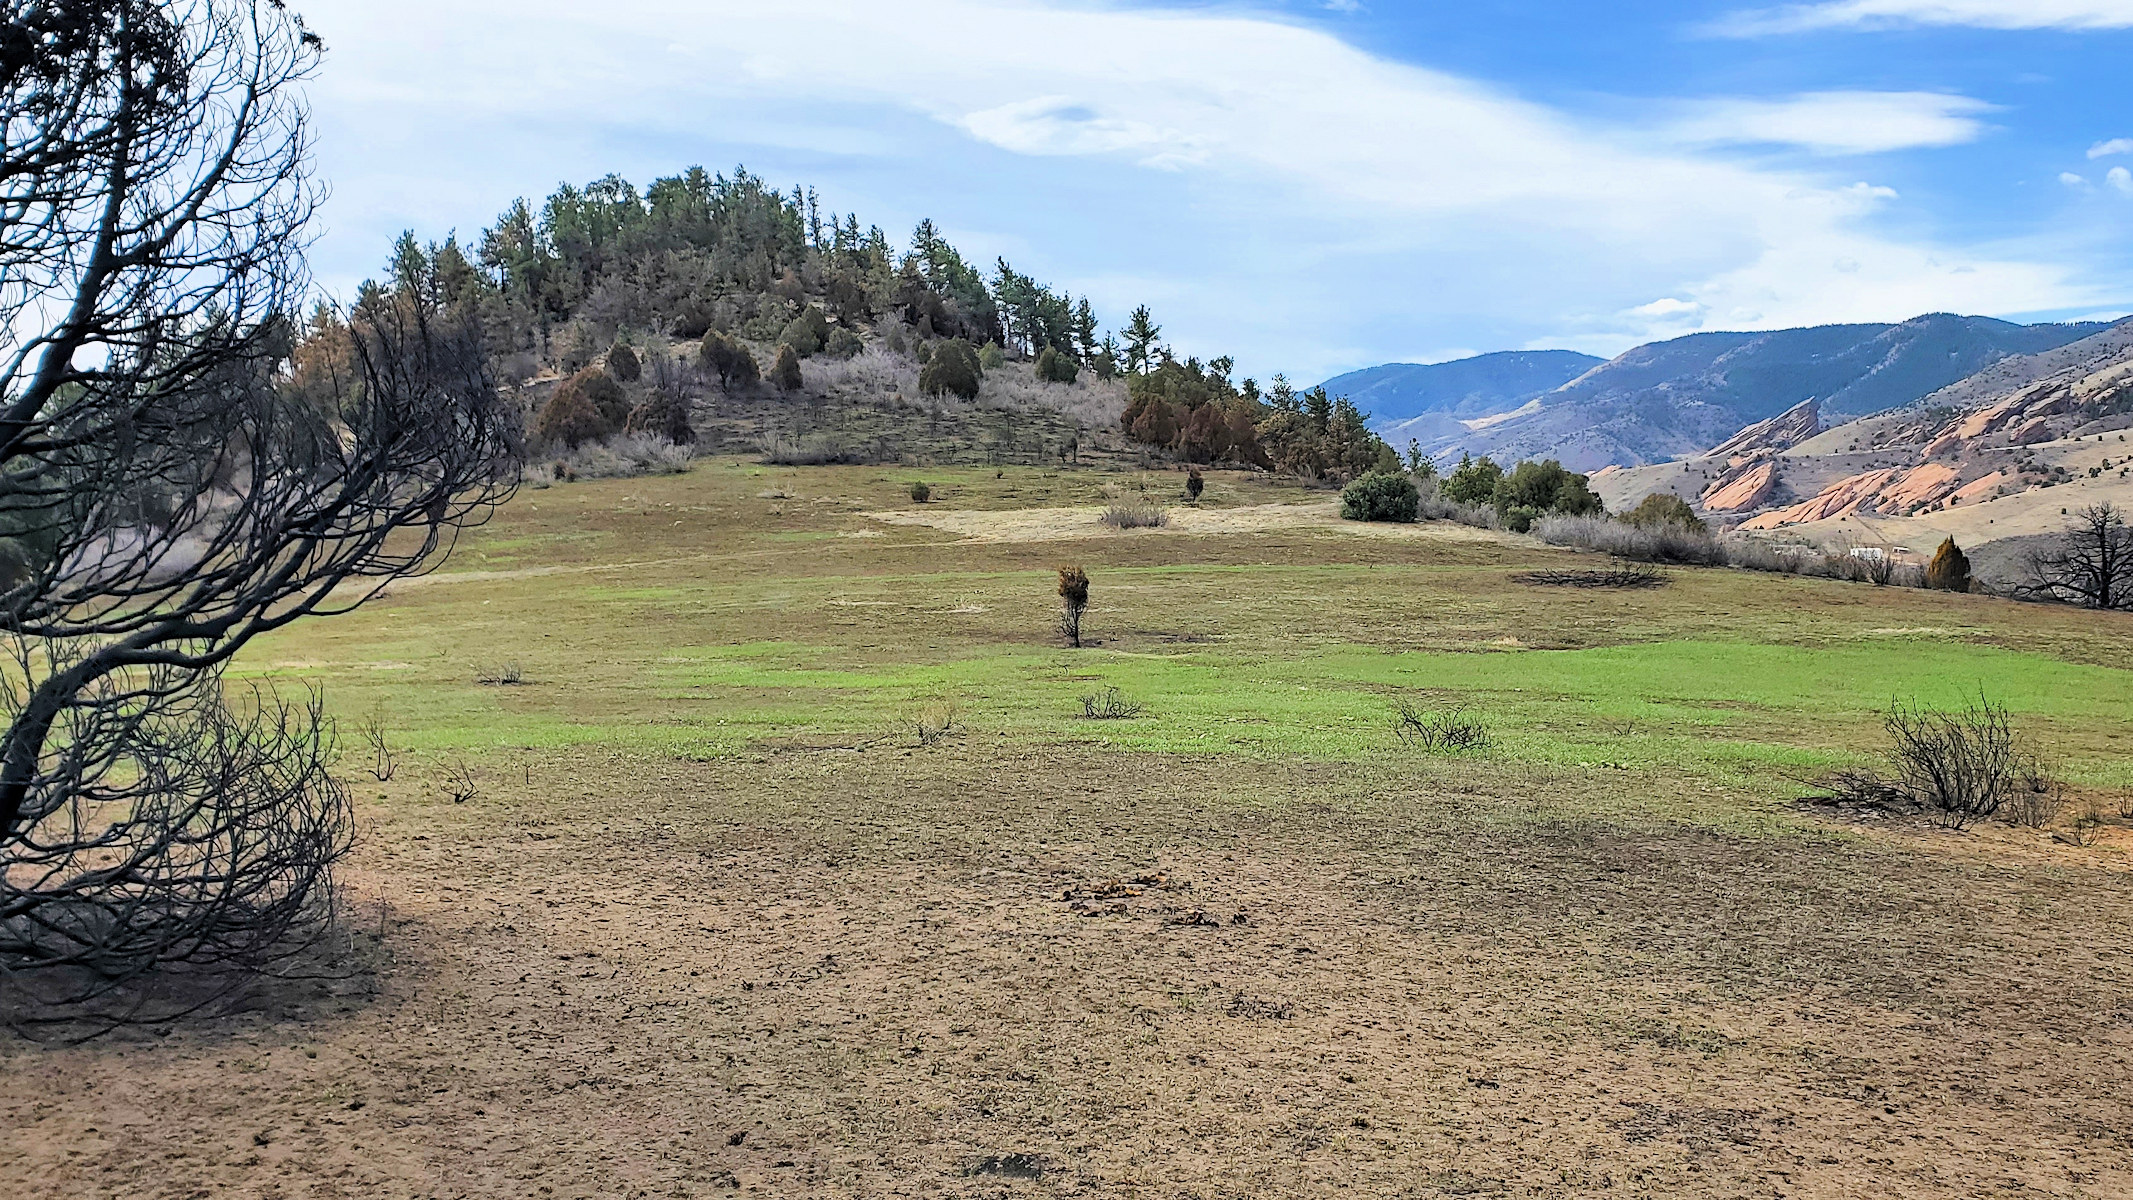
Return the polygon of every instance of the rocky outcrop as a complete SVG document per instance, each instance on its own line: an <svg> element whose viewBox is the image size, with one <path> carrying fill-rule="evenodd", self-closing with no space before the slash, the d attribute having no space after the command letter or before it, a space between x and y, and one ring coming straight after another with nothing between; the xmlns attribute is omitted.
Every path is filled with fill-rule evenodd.
<svg viewBox="0 0 2133 1200"><path fill-rule="evenodd" d="M1705 457L1717 459L1745 458L1785 451L1823 431L1818 400L1810 398L1774 417L1747 426L1710 451Z"/></svg>
<svg viewBox="0 0 2133 1200"><path fill-rule="evenodd" d="M1814 497L1795 505L1762 514L1744 523L1743 529L1774 529L1783 525L1830 519L1852 515L1862 509L1874 506L1882 490L1906 474L1904 468L1887 468L1853 475L1837 482Z"/></svg>
<svg viewBox="0 0 2133 1200"><path fill-rule="evenodd" d="M1745 466L1721 476L1705 489L1699 500L1700 507L1707 513L1732 513L1752 511L1768 503L1778 489L1776 462L1767 460Z"/></svg>

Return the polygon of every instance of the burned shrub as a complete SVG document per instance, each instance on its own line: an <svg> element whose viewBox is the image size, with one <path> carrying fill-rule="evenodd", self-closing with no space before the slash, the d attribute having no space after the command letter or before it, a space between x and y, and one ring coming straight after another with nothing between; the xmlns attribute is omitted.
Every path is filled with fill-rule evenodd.
<svg viewBox="0 0 2133 1200"><path fill-rule="evenodd" d="M1884 723L1893 745L1893 755L1903 790L1947 828L1960 829L1972 821L1996 814L2015 791L2022 764L2008 709L1982 696L1958 709L1941 709L1921 704L1893 705Z"/></svg>
<svg viewBox="0 0 2133 1200"><path fill-rule="evenodd" d="M1059 568L1057 590L1062 602L1060 629L1074 647L1081 647L1081 631L1083 616L1089 603L1090 583L1088 576L1079 565L1070 565Z"/></svg>
<svg viewBox="0 0 2133 1200"><path fill-rule="evenodd" d="M1484 750L1493 746L1493 738L1483 718L1463 705L1446 710L1424 710L1403 699L1396 706L1394 729L1403 743L1428 753L1447 754Z"/></svg>

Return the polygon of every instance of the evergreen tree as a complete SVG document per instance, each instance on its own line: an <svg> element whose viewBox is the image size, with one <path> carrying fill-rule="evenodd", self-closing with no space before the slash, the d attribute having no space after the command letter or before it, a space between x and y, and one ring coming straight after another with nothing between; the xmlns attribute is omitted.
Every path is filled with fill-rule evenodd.
<svg viewBox="0 0 2133 1200"><path fill-rule="evenodd" d="M1970 562L1951 536L1945 539L1936 552L1927 570L1926 586L1934 589L1961 592L1969 592L1971 584Z"/></svg>
<svg viewBox="0 0 2133 1200"><path fill-rule="evenodd" d="M789 392L801 390L803 383L799 355L790 344L780 343L770 377L772 383L781 390Z"/></svg>
<svg viewBox="0 0 2133 1200"><path fill-rule="evenodd" d="M1142 304L1134 310L1125 329L1120 332L1124 342L1123 362L1127 373L1138 375L1147 373L1152 367L1161 333L1161 327L1154 322L1148 306Z"/></svg>
<svg viewBox="0 0 2133 1200"><path fill-rule="evenodd" d="M954 395L967 400L975 399L979 392L982 374L976 350L967 342L960 339L946 339L933 348L920 372L920 389L928 395Z"/></svg>

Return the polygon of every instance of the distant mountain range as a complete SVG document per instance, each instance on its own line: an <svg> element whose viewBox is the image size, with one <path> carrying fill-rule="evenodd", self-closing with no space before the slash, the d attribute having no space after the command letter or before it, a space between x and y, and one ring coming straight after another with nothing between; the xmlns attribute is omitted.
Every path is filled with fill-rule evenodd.
<svg viewBox="0 0 2133 1200"><path fill-rule="evenodd" d="M1354 371L1329 380L1323 385L1331 395L1345 395L1381 424L1408 420L1432 412L1456 418L1477 418L1505 412L1573 380L1606 360L1567 350L1497 352L1435 364L1394 363Z"/></svg>
<svg viewBox="0 0 2133 1200"><path fill-rule="evenodd" d="M2065 524L2068 511L2099 502L2133 504L2133 319L2086 338L2029 355L2005 358L1909 404L1824 428L1812 401L1742 430L1706 452L1668 462L1595 473L1592 487L1617 512L1656 492L1675 493L1715 524L1812 538L1843 537L1898 544L1927 555L1947 536L1968 548L2053 534ZM2014 557L2001 553L1991 573L2006 583Z"/></svg>
<svg viewBox="0 0 2133 1200"><path fill-rule="evenodd" d="M1413 440L1438 460L1483 453L1503 462L1550 456L1579 471L1636 466L1698 454L1748 426L1815 399L1823 416L1840 421L1905 406L2009 357L2045 352L2103 331L2109 323L2022 325L1988 318L1930 314L1897 324L1840 325L1757 333L1706 333L1640 346L1606 363L1569 352L1513 352L1424 367L1396 364L1345 374L1325 384L1375 414L1374 426L1399 450ZM1569 376L1550 387L1551 374Z"/></svg>

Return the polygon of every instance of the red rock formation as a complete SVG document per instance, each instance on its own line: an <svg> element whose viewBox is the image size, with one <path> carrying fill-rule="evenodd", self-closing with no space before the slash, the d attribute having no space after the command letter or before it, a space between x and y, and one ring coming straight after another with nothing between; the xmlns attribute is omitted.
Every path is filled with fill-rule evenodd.
<svg viewBox="0 0 2133 1200"><path fill-rule="evenodd" d="M1700 505L1706 512L1725 513L1749 511L1762 506L1777 489L1776 464L1768 459L1741 469L1727 472L1705 489L1700 498Z"/></svg>
<svg viewBox="0 0 2133 1200"><path fill-rule="evenodd" d="M1822 432L1818 401L1811 398L1777 416L1745 427L1708 454L1711 458L1746 457L1762 454L1782 452Z"/></svg>

